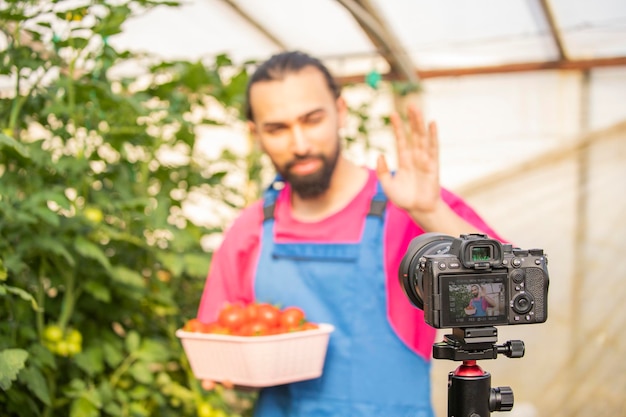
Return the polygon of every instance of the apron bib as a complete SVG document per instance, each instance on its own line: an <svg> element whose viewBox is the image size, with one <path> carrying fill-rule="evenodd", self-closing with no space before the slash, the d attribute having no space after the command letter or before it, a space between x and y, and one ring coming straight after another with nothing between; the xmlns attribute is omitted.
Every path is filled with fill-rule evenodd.
<svg viewBox="0 0 626 417"><path fill-rule="evenodd" d="M430 364L403 344L393 331L386 318L386 296L383 247L384 210L386 199L379 186L372 202L370 212L366 218L360 242L355 244L333 243L274 243L274 228L273 209L278 191L270 188L266 194L261 248L255 283L255 296L257 300L283 306L297 306L302 308L310 321L335 325L335 331L331 334L323 374L321 378L262 389L255 410L255 416L287 417L300 416L314 417L331 416L379 417L384 416L429 417L433 415L430 399Z"/></svg>

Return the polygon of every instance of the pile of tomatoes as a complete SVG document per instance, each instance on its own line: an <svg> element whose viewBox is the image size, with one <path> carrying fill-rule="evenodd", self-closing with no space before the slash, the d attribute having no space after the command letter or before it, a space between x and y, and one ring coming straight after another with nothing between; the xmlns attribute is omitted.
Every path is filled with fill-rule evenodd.
<svg viewBox="0 0 626 417"><path fill-rule="evenodd" d="M282 309L272 304L259 302L253 302L246 305L238 303L228 304L220 310L216 321L209 323L205 323L196 318L188 320L183 327L183 331L244 336L258 336L279 334L319 328L318 324L308 321L304 312L301 308L294 306L289 306Z"/></svg>

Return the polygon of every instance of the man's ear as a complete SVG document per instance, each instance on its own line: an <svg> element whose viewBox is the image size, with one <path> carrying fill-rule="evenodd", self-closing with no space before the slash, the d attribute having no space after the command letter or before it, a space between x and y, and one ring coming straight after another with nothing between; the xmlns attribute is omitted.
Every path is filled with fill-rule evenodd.
<svg viewBox="0 0 626 417"><path fill-rule="evenodd" d="M249 133L250 136L256 141L258 146L263 150L262 142L261 142L259 134L257 125L252 121L247 121L247 126Z"/></svg>
<svg viewBox="0 0 626 417"><path fill-rule="evenodd" d="M345 127L348 113L348 109L347 104L342 96L340 96L336 99L336 103L338 115L338 122L339 128L341 128Z"/></svg>
<svg viewBox="0 0 626 417"><path fill-rule="evenodd" d="M256 125L253 121L248 120L247 122L247 126L250 134L256 136L258 135Z"/></svg>

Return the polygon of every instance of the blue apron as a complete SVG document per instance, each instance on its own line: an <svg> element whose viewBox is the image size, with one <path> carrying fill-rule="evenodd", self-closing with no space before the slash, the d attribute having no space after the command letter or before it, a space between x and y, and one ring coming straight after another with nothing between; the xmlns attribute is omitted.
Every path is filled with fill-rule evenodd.
<svg viewBox="0 0 626 417"><path fill-rule="evenodd" d="M335 325L335 331L331 334L323 374L321 378L262 389L255 410L255 416L285 417L302 416L313 417L332 416L379 417L383 416L406 417L433 417L430 399L430 364L403 344L390 327L386 317L386 296L383 248L384 211L386 199L379 185L367 217L360 242L355 244L333 243L274 243L273 212L278 191L271 187L266 191L261 249L255 282L255 296L257 300L285 306L293 305L301 307L310 321L328 323Z"/></svg>
<svg viewBox="0 0 626 417"><path fill-rule="evenodd" d="M483 307L483 302L482 298L476 298L471 300L471 303L475 310L474 316L478 317L482 317L487 315L486 311Z"/></svg>

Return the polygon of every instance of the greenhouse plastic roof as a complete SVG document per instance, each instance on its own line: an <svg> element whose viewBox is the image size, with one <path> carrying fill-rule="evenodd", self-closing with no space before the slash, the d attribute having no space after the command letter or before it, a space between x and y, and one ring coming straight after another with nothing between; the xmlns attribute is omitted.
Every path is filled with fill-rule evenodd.
<svg viewBox="0 0 626 417"><path fill-rule="evenodd" d="M226 54L236 63L262 59L282 50L298 49L322 58L336 74L348 81L360 81L365 74L375 71L390 79L417 80L421 78L548 69L564 69L581 70L606 66L626 65L626 0L475 0L468 2L440 0L189 0L176 8L161 6L129 21L123 33L110 40L113 45L137 51L151 52L163 57L195 60Z"/></svg>

